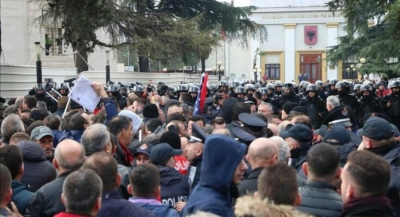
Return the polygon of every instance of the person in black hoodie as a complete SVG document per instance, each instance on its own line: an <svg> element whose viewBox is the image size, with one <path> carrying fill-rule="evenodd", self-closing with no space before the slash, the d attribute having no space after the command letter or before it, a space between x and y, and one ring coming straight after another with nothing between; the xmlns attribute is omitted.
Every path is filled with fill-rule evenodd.
<svg viewBox="0 0 400 217"><path fill-rule="evenodd" d="M307 95L306 97L302 99L299 103L300 106L304 106L307 108L308 114L306 114L310 117L313 130L314 129L319 129L321 125L322 117L323 112L326 111L326 105L324 101L318 96L318 90L317 86L313 84L309 84L306 89Z"/></svg>
<svg viewBox="0 0 400 217"><path fill-rule="evenodd" d="M190 190L189 183L187 177L181 175L178 171L174 169L175 163L174 156L182 155L182 150L173 149L171 146L166 143L161 143L153 147L150 156L150 160L153 164L157 166L160 174L161 199L162 203L168 205L173 209L178 202L186 202L188 198Z"/></svg>
<svg viewBox="0 0 400 217"><path fill-rule="evenodd" d="M372 216L389 217L394 216L390 205L390 201L385 196L387 191L388 191L391 174L391 169L389 164L382 158L368 151L355 151L348 156L348 160L341 174L341 181L342 179L341 190L342 198L344 203L343 208L342 217L350 217Z"/></svg>

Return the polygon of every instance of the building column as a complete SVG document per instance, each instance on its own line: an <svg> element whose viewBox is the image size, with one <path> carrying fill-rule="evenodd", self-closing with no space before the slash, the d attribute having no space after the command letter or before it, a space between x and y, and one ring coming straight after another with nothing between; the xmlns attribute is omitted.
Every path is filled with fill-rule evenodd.
<svg viewBox="0 0 400 217"><path fill-rule="evenodd" d="M294 23L290 23L292 24L284 24L285 32L285 61L285 73L284 82L288 82L295 81L295 73L296 75L295 68L295 40L296 40L295 35L295 30L296 24ZM281 80L283 79L282 77Z"/></svg>
<svg viewBox="0 0 400 217"><path fill-rule="evenodd" d="M250 66L249 72L244 73L251 76L246 77L246 79L252 79L254 82L255 78L253 70L254 58L256 61L256 67L259 68L263 68L259 65L261 64L260 59L261 59L260 55L256 54L257 48L259 53L261 50L261 43L259 39L253 39L252 37L251 41L250 60ZM258 73L257 80L260 80L260 76Z"/></svg>
<svg viewBox="0 0 400 217"><path fill-rule="evenodd" d="M326 23L327 31L327 45L328 47L335 46L338 44L338 27L339 23ZM337 69L342 68L337 65L334 66L334 68L329 67L330 63L327 63L327 80L337 79L342 76L339 75L339 73L343 73ZM337 64L341 64L341 62L340 62Z"/></svg>

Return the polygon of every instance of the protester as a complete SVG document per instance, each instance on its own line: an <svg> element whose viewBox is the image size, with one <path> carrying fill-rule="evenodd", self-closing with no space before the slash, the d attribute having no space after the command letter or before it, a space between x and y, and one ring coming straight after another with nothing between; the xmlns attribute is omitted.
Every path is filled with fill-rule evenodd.
<svg viewBox="0 0 400 217"><path fill-rule="evenodd" d="M98 217L102 217L135 216L154 216L152 213L125 200L121 197L117 190L120 185L121 181L121 177L118 173L118 168L117 164L115 160L111 155L104 152L98 152L91 155L85 162L82 169L90 169L96 172L102 180L103 186L102 193L101 208L97 214Z"/></svg>
<svg viewBox="0 0 400 217"><path fill-rule="evenodd" d="M103 186L102 181L96 173L91 170L77 170L79 171L72 172L65 180L62 187L62 191L61 200L65 207L66 212L61 212L54 217L77 217L92 216L96 216L99 211L101 207L101 198L102 190Z"/></svg>
<svg viewBox="0 0 400 217"><path fill-rule="evenodd" d="M38 216L47 217L53 216L58 213L65 211L65 206L61 201L62 187L65 180L68 175L74 171L79 169L83 164L85 160L85 154L83 146L73 140L67 139L59 143L59 144L55 151L55 156L53 160L53 164L56 169L58 173L58 177L54 181L50 182L43 186L34 194L30 200L29 209L32 216Z"/></svg>
<svg viewBox="0 0 400 217"><path fill-rule="evenodd" d="M14 134L20 132L25 132L24 126L19 116L15 114L11 114L4 118L4 119L1 124L1 129L2 143L6 145L9 144L10 140L13 135Z"/></svg>
<svg viewBox="0 0 400 217"><path fill-rule="evenodd" d="M199 210L216 214L222 216L233 216L233 208L232 199L238 196L238 191L236 187L240 182L247 168L246 164L243 160L246 151L246 147L242 144L231 138L221 135L211 135L206 138L203 156L203 163L201 169L201 174L200 181L192 192L187 203L182 212L182 216L194 213ZM221 160L221 153L225 154L224 160Z"/></svg>
<svg viewBox="0 0 400 217"><path fill-rule="evenodd" d="M46 158L50 161L52 161L54 156L53 137L53 133L51 129L45 126L39 126L35 128L34 128L32 132L31 133L31 140L36 143L42 148L46 155Z"/></svg>

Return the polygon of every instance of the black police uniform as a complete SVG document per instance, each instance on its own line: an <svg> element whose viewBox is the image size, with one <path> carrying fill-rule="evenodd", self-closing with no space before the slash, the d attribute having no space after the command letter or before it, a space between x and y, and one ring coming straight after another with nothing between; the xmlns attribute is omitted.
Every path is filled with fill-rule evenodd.
<svg viewBox="0 0 400 217"><path fill-rule="evenodd" d="M321 125L322 118L322 114L326 109L326 105L324 101L317 95L311 98L309 95L300 101L299 106L303 106L307 108L308 114L311 120L311 124L313 129L319 129Z"/></svg>
<svg viewBox="0 0 400 217"><path fill-rule="evenodd" d="M200 180L201 173L202 157L202 153L201 155L194 158L190 163L191 163L188 169L189 181L190 188L193 189L197 185ZM192 136L189 141L189 143L198 142L204 143L207 136L207 135L196 123L192 123Z"/></svg>
<svg viewBox="0 0 400 217"><path fill-rule="evenodd" d="M392 93L387 95L384 97L383 98L381 102L383 110L393 121L393 123L399 130L400 128L400 93L394 93L393 90L394 86L395 88L400 87L400 81L395 81L392 85ZM391 106L389 107L387 107L387 103L390 102L391 102Z"/></svg>
<svg viewBox="0 0 400 217"><path fill-rule="evenodd" d="M360 124L360 121L366 114L371 113L380 112L381 109L380 102L379 98L372 96L374 95L371 95L367 96L362 96L359 100L357 110L357 116Z"/></svg>

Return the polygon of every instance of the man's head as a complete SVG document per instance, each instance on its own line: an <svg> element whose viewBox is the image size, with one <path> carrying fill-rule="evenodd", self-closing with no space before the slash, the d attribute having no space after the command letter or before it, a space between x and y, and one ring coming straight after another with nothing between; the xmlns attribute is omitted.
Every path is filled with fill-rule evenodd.
<svg viewBox="0 0 400 217"><path fill-rule="evenodd" d="M273 111L273 108L271 104L270 103L262 102L258 107L258 112L266 116L272 115Z"/></svg>
<svg viewBox="0 0 400 217"><path fill-rule="evenodd" d="M250 104L247 104L243 102L239 102L235 104L232 111L232 121L239 121L239 114L244 113L251 113L251 108ZM229 109L231 109L230 107Z"/></svg>
<svg viewBox="0 0 400 217"><path fill-rule="evenodd" d="M51 129L52 130L59 130L60 124L61 124L61 120L59 116L54 114L53 114L46 116L43 121L45 125Z"/></svg>
<svg viewBox="0 0 400 217"><path fill-rule="evenodd" d="M10 172L11 174L12 179L15 180L19 181L23 175L24 171L23 160L22 154L19 147L14 145L9 145L4 147L0 148L0 163L6 166ZM3 174L0 175L3 176Z"/></svg>
<svg viewBox="0 0 400 217"><path fill-rule="evenodd" d="M137 166L133 168L130 174L129 179L130 183L127 188L129 193L136 197L155 198L160 195L160 175L157 167L151 164L143 164Z"/></svg>
<svg viewBox="0 0 400 217"><path fill-rule="evenodd" d="M182 155L186 158L188 158L188 153L186 147L188 146L189 142L188 138L186 137L180 137L181 143L181 149L183 152L183 154Z"/></svg>
<svg viewBox="0 0 400 217"><path fill-rule="evenodd" d="M95 153L99 152L103 152L103 151L109 154L112 154L112 147L110 139L110 135L105 125L101 124L93 124L86 129L82 135L81 139L81 143L83 146L85 150L86 155L88 156Z"/></svg>
<svg viewBox="0 0 400 217"><path fill-rule="evenodd" d="M351 199L370 196L379 197L385 196L389 185L391 173L391 169L389 164L381 157L370 152L366 151L354 151L348 155L347 162L341 174L341 190L342 198L344 203Z"/></svg>
<svg viewBox="0 0 400 217"><path fill-rule="evenodd" d="M313 135L311 129L305 125L301 124L296 124L292 126L291 126L289 130L283 131L280 134L281 137L285 139L285 140L288 144L291 150L299 148L304 146L310 144L313 138Z"/></svg>
<svg viewBox="0 0 400 217"><path fill-rule="evenodd" d="M170 104L167 111L167 119L169 115L176 113L182 114L183 112L183 110L180 104L176 103L172 103L174 104Z"/></svg>
<svg viewBox="0 0 400 217"><path fill-rule="evenodd" d="M67 212L72 213L90 214L91 216L95 216L101 207L101 200L102 190L103 186L102 181L98 175L93 171L89 169L84 169L73 172L69 175L68 175L63 184L63 189L61 197L62 202L65 206Z"/></svg>
<svg viewBox="0 0 400 217"><path fill-rule="evenodd" d="M3 141L2 142L6 144L8 144L10 139L11 139L12 135L18 132L25 132L24 124L23 123L18 115L14 114L10 114L2 121L1 126L1 133Z"/></svg>
<svg viewBox="0 0 400 217"><path fill-rule="evenodd" d="M328 144L324 143L319 144L315 145L307 152L307 162L303 163L302 167L304 172L307 176L309 181L317 181L332 182L335 178L339 178L341 171L339 167L339 163L340 157L338 151L332 146Z"/></svg>
<svg viewBox="0 0 400 217"><path fill-rule="evenodd" d="M126 145L125 146L129 145L133 137L133 128L131 119L125 116L121 115L121 116L114 117L110 122L108 127L109 127L110 132L114 134L122 145Z"/></svg>
<svg viewBox="0 0 400 217"><path fill-rule="evenodd" d="M250 163L253 169L255 169L261 167L266 167L270 165L276 164L278 161L278 148L276 144L272 140L265 138L258 138L251 143L248 150L248 155L247 153L246 158Z"/></svg>
<svg viewBox="0 0 400 217"><path fill-rule="evenodd" d="M89 115L83 112L79 112L79 113L73 115L70 120L70 124L71 130L80 130L82 131L89 127L93 122L91 119Z"/></svg>
<svg viewBox="0 0 400 217"><path fill-rule="evenodd" d="M21 111L23 108L24 97L21 96L19 97L15 100L15 106L17 106Z"/></svg>
<svg viewBox="0 0 400 217"><path fill-rule="evenodd" d="M174 156L177 156L182 155L182 150L178 149L173 149L169 144L165 143L160 143L162 144L155 145L152 149L150 153L150 160L153 164L163 166L168 166L173 168L175 164L175 161Z"/></svg>
<svg viewBox="0 0 400 217"><path fill-rule="evenodd" d="M334 108L340 106L340 101L338 97L339 96L331 95L333 96L329 96L326 101L326 107L328 111L330 111Z"/></svg>
<svg viewBox="0 0 400 217"><path fill-rule="evenodd" d="M151 145L145 144L143 144L137 148L133 154L135 159L136 165L141 165L146 163L150 163L150 156L151 150L153 146Z"/></svg>
<svg viewBox="0 0 400 217"><path fill-rule="evenodd" d="M45 126L39 126L35 128L34 128L31 133L31 140L41 146L44 151L45 151L46 157L47 159L51 160L53 157L53 149L54 151L53 144L53 134L51 129Z"/></svg>
<svg viewBox="0 0 400 217"><path fill-rule="evenodd" d="M270 138L268 138L276 143L274 144L277 144L279 150L278 157L278 161L282 163L286 163L287 164L289 160L290 156L290 149L288 145L285 140L281 137L277 136L274 136Z"/></svg>
<svg viewBox="0 0 400 217"><path fill-rule="evenodd" d="M54 167L60 172L73 171L78 170L83 164L86 158L85 155L85 151L82 145L73 140L67 139L65 139L59 143L55 151L53 162Z"/></svg>
<svg viewBox="0 0 400 217"><path fill-rule="evenodd" d="M0 163L0 175L1 173L0 180L0 207L4 209L11 200L12 196L12 190L11 185L12 179L11 174L7 167L4 165Z"/></svg>
<svg viewBox="0 0 400 217"><path fill-rule="evenodd" d="M10 140L9 145L16 145L21 141L30 141L30 139L29 135L23 132L19 132L17 133L16 133L12 136Z"/></svg>
<svg viewBox="0 0 400 217"><path fill-rule="evenodd" d="M393 131L392 127L388 121L384 119L377 117L370 117L365 123L362 129L360 132L362 136L363 142L363 146L365 150L375 150L376 152L374 153L380 153L380 150L385 149L387 146L395 143L395 139L393 135Z"/></svg>
<svg viewBox="0 0 400 217"><path fill-rule="evenodd" d="M108 191L115 190L120 185L121 179L120 175L118 173L118 166L116 161L113 157L112 155L102 152L97 152L88 157L84 164L83 163L82 169L90 169L94 171L101 178L103 185L103 191Z"/></svg>
<svg viewBox="0 0 400 217"><path fill-rule="evenodd" d="M279 163L265 168L263 170L258 178L258 196L262 199L268 198L269 200L274 202L275 204L282 205L298 206L300 203L300 196L298 193L298 188L296 172L290 165Z"/></svg>
<svg viewBox="0 0 400 217"><path fill-rule="evenodd" d="M189 118L188 127L188 135L191 136L192 134L192 124L195 123L199 126L203 128L204 128L206 124L205 119L202 115L194 115Z"/></svg>
<svg viewBox="0 0 400 217"><path fill-rule="evenodd" d="M33 96L27 96L24 98L23 107L31 110L35 108L37 104L37 99Z"/></svg>

